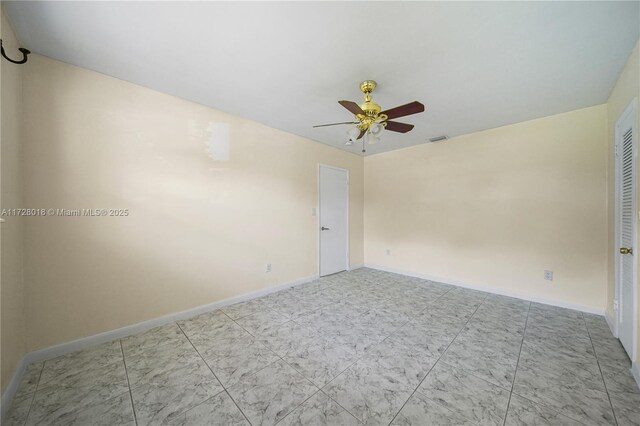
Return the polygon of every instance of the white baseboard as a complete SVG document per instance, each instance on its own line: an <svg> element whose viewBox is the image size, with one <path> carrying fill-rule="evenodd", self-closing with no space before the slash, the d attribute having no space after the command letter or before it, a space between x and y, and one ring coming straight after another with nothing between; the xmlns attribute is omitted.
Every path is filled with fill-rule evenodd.
<svg viewBox="0 0 640 426"><path fill-rule="evenodd" d="M364 267L364 264L352 264L354 265L350 265L348 270L350 271L362 268Z"/></svg>
<svg viewBox="0 0 640 426"><path fill-rule="evenodd" d="M20 360L12 377L7 387L3 393L0 402L0 419L4 419L4 417L11 404L13 398L18 389L24 375L28 363L24 355ZM2 423L0 420L0 424Z"/></svg>
<svg viewBox="0 0 640 426"><path fill-rule="evenodd" d="M640 388L640 363L636 362L632 362L631 372L639 388Z"/></svg>
<svg viewBox="0 0 640 426"><path fill-rule="evenodd" d="M27 353L22 358L8 386L2 394L0 416L4 417L5 413L8 409L22 378L27 365L53 358L78 350L135 334L180 320L186 319L230 305L264 296L281 290L313 281L319 278L318 275L312 275L264 289L218 301L179 312L166 315L101 333Z"/></svg>
<svg viewBox="0 0 640 426"><path fill-rule="evenodd" d="M166 315L131 325L75 340L28 353L26 356L29 363L37 362L53 358L80 349L87 347L92 346L146 331L153 328L171 323L180 320L186 319L233 304L257 298L291 287L310 282L318 278L318 275L313 275L249 293L229 298L183 311Z"/></svg>
<svg viewBox="0 0 640 426"><path fill-rule="evenodd" d="M607 309L605 312L605 318L610 329L614 337L618 338L617 327L617 325L615 320L609 313Z"/></svg>
<svg viewBox="0 0 640 426"><path fill-rule="evenodd" d="M27 353L20 362L9 384L3 394L1 400L1 416L3 417L10 406L11 401L21 381L27 365L60 356L81 349L125 337L176 321L193 317L229 305L260 297L291 287L310 282L318 278L318 275L312 275L265 289L233 297L179 312L166 315L138 323L42 349ZM497 289L429 275L394 269L378 265L366 264L350 265L349 271L364 267L458 286L555 306L563 307L600 315L605 315L605 309L546 299ZM640 384L640 370L636 362L632 368L635 379ZM607 322L611 320L607 317Z"/></svg>
<svg viewBox="0 0 640 426"><path fill-rule="evenodd" d="M405 271L383 266L365 263L364 267L398 274L452 285L491 293L520 299L533 302L576 310L583 312L604 316L607 309L588 306L566 302L537 297L516 292L506 291L486 286L478 285L436 276L408 271Z"/></svg>

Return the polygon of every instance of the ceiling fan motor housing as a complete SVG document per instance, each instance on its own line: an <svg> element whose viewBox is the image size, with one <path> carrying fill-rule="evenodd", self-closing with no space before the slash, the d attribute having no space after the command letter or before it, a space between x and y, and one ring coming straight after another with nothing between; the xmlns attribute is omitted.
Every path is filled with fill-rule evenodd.
<svg viewBox="0 0 640 426"><path fill-rule="evenodd" d="M360 107L365 114L357 114L356 119L361 123L357 126L362 130L366 130L377 120L381 118L379 114L381 110L381 106L371 101L371 92L377 87L377 83L372 80L365 80L360 85L360 89L364 94L365 102L360 105Z"/></svg>
<svg viewBox="0 0 640 426"><path fill-rule="evenodd" d="M360 105L361 109L365 112L367 116L377 116L381 110L381 107L377 104L371 101L367 101Z"/></svg>

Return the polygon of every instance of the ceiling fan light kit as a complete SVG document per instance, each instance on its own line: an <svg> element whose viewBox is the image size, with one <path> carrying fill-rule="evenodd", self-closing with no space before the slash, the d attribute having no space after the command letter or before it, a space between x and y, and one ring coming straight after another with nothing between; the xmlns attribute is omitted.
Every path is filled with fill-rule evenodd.
<svg viewBox="0 0 640 426"><path fill-rule="evenodd" d="M312 127L324 127L336 125L356 125L347 132L348 139L345 145L351 146L357 140L362 139L366 134L367 144L374 144L380 141L380 135L383 130L387 130L402 133L406 133L413 129L414 125L392 121L390 119L397 118L423 112L425 108L424 105L416 101L400 106L383 111L380 105L372 101L371 94L378 84L372 80L365 80L360 85L360 89L364 95L364 102L359 105L355 102L342 100L338 103L355 115L355 121L318 125ZM363 139L363 148L362 152L365 152Z"/></svg>
<svg viewBox="0 0 640 426"><path fill-rule="evenodd" d="M350 142L352 143L361 137L360 136L361 130L357 127L352 127L347 133L348 138L348 142Z"/></svg>

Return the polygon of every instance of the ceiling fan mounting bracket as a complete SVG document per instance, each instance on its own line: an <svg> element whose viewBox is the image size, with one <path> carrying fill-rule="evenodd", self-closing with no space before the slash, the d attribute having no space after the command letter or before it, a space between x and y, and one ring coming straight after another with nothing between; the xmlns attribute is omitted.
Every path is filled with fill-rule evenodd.
<svg viewBox="0 0 640 426"><path fill-rule="evenodd" d="M364 95L369 94L377 87L377 83L375 81L371 80L366 80L360 83L360 90L366 94Z"/></svg>

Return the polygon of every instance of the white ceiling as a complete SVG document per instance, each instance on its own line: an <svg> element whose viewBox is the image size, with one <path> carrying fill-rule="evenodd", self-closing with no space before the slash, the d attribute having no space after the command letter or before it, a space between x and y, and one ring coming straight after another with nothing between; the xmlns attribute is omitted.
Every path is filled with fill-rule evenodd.
<svg viewBox="0 0 640 426"><path fill-rule="evenodd" d="M372 78L379 83L373 98L386 109L418 99L427 106L424 113L398 120L414 124L416 129L404 135L385 131L381 143L368 147L367 155L423 143L426 139L443 134L454 136L604 103L640 34L640 2L183 2L3 2L8 16L24 45L32 51L200 103L353 152L360 152L360 146L345 147L347 126L312 129L312 125L350 120L352 116L336 102L345 99L361 102L359 81Z"/></svg>

